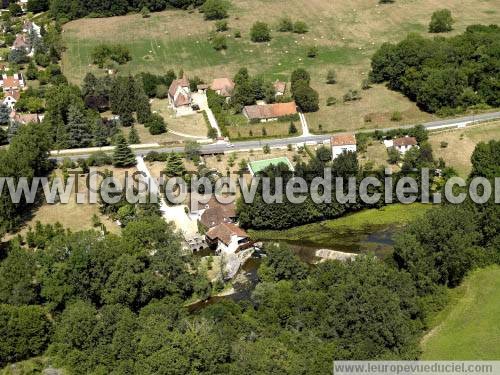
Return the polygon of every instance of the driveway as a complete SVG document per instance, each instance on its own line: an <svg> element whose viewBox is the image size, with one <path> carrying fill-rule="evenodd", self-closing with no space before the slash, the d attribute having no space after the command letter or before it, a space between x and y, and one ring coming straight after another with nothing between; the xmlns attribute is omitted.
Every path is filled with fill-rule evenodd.
<svg viewBox="0 0 500 375"><path fill-rule="evenodd" d="M196 220L191 220L185 210L188 207L184 205L169 206L159 191L159 187L155 178L151 176L150 172L142 156L137 156L136 158L138 170L146 175L146 182L151 193L154 194L158 194L160 199L159 203L162 216L167 222L174 222L176 227L183 235L186 240L193 238L194 236L198 234L198 228Z"/></svg>
<svg viewBox="0 0 500 375"><path fill-rule="evenodd" d="M206 94L202 93L193 93L192 95L192 99L194 103L198 105L200 109L205 111L207 114L208 119L210 124L212 128L216 129L218 138L219 137L223 136L222 135L216 119L211 109L209 108Z"/></svg>

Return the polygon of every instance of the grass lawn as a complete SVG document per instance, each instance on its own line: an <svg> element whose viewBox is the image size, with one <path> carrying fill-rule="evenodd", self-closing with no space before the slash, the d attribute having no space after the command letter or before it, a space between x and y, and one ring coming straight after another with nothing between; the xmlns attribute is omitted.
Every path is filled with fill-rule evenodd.
<svg viewBox="0 0 500 375"><path fill-rule="evenodd" d="M435 326L422 340L423 353L421 359L428 360L498 360L500 356L500 266L493 266L488 268L474 271L466 279L461 286L451 291L451 303L435 318Z"/></svg>
<svg viewBox="0 0 500 375"><path fill-rule="evenodd" d="M374 163L375 167L385 167L389 164L388 161L388 156L387 149L384 144L380 142L375 140L376 141L372 141L368 144L366 152L359 155L358 153L361 164L364 165L370 162Z"/></svg>
<svg viewBox="0 0 500 375"><path fill-rule="evenodd" d="M320 93L321 111L308 115L311 131L328 131L383 127L395 124L389 120L393 111L400 111L404 117L400 123L412 123L429 120L433 117L424 113L399 93L392 92L379 85L362 92L362 99L354 103L342 104L342 96L349 89L359 89L370 68L370 57L383 42L400 40L410 32L427 33L427 25L434 10L442 8L450 9L456 21L452 35L463 31L467 25L478 23L488 24L500 22L500 16L494 1L452 0L434 0L398 1L392 4L378 4L378 0L339 0L308 0L306 12L302 0L275 1L263 0L233 0L228 22L230 29L226 34L229 48L222 52L214 51L207 38L215 23L202 20L203 16L197 11L170 10L152 14L148 20L136 15L99 19L82 19L65 24L63 36L67 49L63 57L63 71L72 82L80 82L88 71L97 72L97 68L91 65L90 55L93 48L101 42L124 43L130 48L133 60L119 69L120 75L145 71L161 74L171 68L178 71L182 68L190 76L198 75L207 81L220 76L233 76L240 67L247 66L252 74L261 74L270 79L288 79L291 71L302 66L312 73L312 86ZM304 35L275 32L276 24L284 15L307 23L311 31ZM251 25L257 20L269 23L273 29L271 42L258 44L251 42L249 36ZM325 81L329 68L337 70L338 84L328 86ZM312 46L318 46L318 56L313 59L307 57L307 50ZM329 96L335 96L341 103L331 107L324 105ZM243 37L237 40L233 36L237 29ZM363 121L366 115L373 117L371 122Z"/></svg>
<svg viewBox="0 0 500 375"><path fill-rule="evenodd" d="M30 226L33 228L38 220L43 224L54 224L58 222L65 228L75 231L88 230L93 228L92 221L93 214L97 215L108 231L114 233L119 233L120 229L114 222L107 217L101 214L99 210L99 204L77 204L75 192L73 191L67 204L45 204L40 207L33 213L33 217L25 224L19 233L24 236ZM135 168L123 169L114 168L110 166L104 167L92 167L91 170L104 172L107 168L111 173L122 182L126 172L132 173L137 170ZM87 188L85 182L85 175L80 175L79 180L79 193L87 193ZM59 169L55 172L58 176L62 176Z"/></svg>
<svg viewBox="0 0 500 375"><path fill-rule="evenodd" d="M465 177L470 173L471 167L470 159L477 143L486 142L493 139L500 140L500 121L487 123L473 126L466 129L460 129L445 131L437 133L431 133L429 140L432 146L435 159L443 158L448 165L456 169L460 176ZM448 142L447 148L441 148L441 142Z"/></svg>
<svg viewBox="0 0 500 375"><path fill-rule="evenodd" d="M306 225L286 230L276 231L250 231L251 236L260 240L280 240L295 241L299 240L309 242L322 242L322 236L329 233L334 233L337 235L343 233L363 231L368 227L386 226L395 225L403 225L423 215L433 206L416 203L409 205L397 204L390 205L379 209L371 209L365 210L335 219Z"/></svg>
<svg viewBox="0 0 500 375"><path fill-rule="evenodd" d="M245 119L245 122L241 122L234 126L228 126L229 136L231 140L241 140L253 138L262 138L285 137L300 136L302 133L302 128L299 120L294 122L298 133L293 134L289 134L289 130L290 122L284 122L274 121L265 123L249 124Z"/></svg>
<svg viewBox="0 0 500 375"><path fill-rule="evenodd" d="M167 128L172 131L197 137L206 137L208 132L208 128L202 113L195 113L189 116L175 117L173 111L168 106L168 100L166 99L161 100L157 99L154 99L151 105L152 111L161 115L164 119L167 125Z"/></svg>

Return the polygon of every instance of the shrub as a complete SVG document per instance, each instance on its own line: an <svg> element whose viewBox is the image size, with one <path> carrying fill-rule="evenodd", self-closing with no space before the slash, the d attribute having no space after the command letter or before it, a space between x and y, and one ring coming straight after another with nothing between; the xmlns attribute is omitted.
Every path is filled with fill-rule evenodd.
<svg viewBox="0 0 500 375"><path fill-rule="evenodd" d="M106 61L110 60L115 62L121 65L126 63L132 59L129 49L125 46L120 44L116 45L100 44L93 49L91 54L92 62L97 65L101 68L103 68Z"/></svg>
<svg viewBox="0 0 500 375"><path fill-rule="evenodd" d="M217 20L215 24L217 33L218 32L223 32L228 30L228 22L225 20Z"/></svg>
<svg viewBox="0 0 500 375"><path fill-rule="evenodd" d="M343 101L345 102L352 101L360 100L361 98L361 96L358 90L354 90L350 89L343 97Z"/></svg>
<svg viewBox="0 0 500 375"><path fill-rule="evenodd" d="M213 37L212 42L212 46L215 50L219 51L227 49L227 44L226 37L223 35L217 35Z"/></svg>
<svg viewBox="0 0 500 375"><path fill-rule="evenodd" d="M148 126L151 135L157 135L162 134L166 132L166 126L164 120L161 116L157 114L153 114L150 119L147 123L147 128Z"/></svg>
<svg viewBox="0 0 500 375"><path fill-rule="evenodd" d="M227 0L207 0L201 8L201 12L202 11L206 20L214 20L226 18L228 15L228 11L230 4Z"/></svg>
<svg viewBox="0 0 500 375"><path fill-rule="evenodd" d="M271 151L270 147L267 143L265 146L264 144L263 150L264 154L269 154Z"/></svg>
<svg viewBox="0 0 500 375"><path fill-rule="evenodd" d="M278 26L278 31L283 32L289 32L293 31L294 27L292 20L288 17L282 17L284 18L280 19Z"/></svg>
<svg viewBox="0 0 500 375"><path fill-rule="evenodd" d="M143 7L142 8L140 12L143 18L149 18L150 16L150 10L145 6Z"/></svg>
<svg viewBox="0 0 500 375"><path fill-rule="evenodd" d="M338 103L337 99L334 97L329 97L327 100L326 105L328 106L332 106Z"/></svg>
<svg viewBox="0 0 500 375"><path fill-rule="evenodd" d="M444 141L441 141L440 146L442 148L447 148L448 146L448 142Z"/></svg>
<svg viewBox="0 0 500 375"><path fill-rule="evenodd" d="M454 21L451 14L451 11L447 9L443 9L434 12L432 16L431 21L429 25L429 32L434 33L439 33L451 31Z"/></svg>
<svg viewBox="0 0 500 375"><path fill-rule="evenodd" d="M361 85L362 90L367 90L371 88L370 84L370 80L368 79L364 79L362 82L362 87Z"/></svg>
<svg viewBox="0 0 500 375"><path fill-rule="evenodd" d="M162 99L167 98L168 94L168 88L167 86L163 84L158 84L160 85L156 86L156 97L160 99Z"/></svg>
<svg viewBox="0 0 500 375"><path fill-rule="evenodd" d="M372 114L368 114L364 116L364 122L367 123L371 123L373 118L372 119Z"/></svg>
<svg viewBox="0 0 500 375"><path fill-rule="evenodd" d="M112 158L104 152L102 151L97 151L99 152L92 153L88 159L87 160L87 165L90 166L98 166L111 165L112 163Z"/></svg>
<svg viewBox="0 0 500 375"><path fill-rule="evenodd" d="M318 48L314 46L308 49L307 56L310 58L315 58L317 56L318 52Z"/></svg>
<svg viewBox="0 0 500 375"><path fill-rule="evenodd" d="M327 84L333 84L337 83L337 79L336 72L332 69L333 70L329 70L327 76Z"/></svg>
<svg viewBox="0 0 500 375"><path fill-rule="evenodd" d="M400 154L398 150L393 147L391 147L387 149L388 155L388 162L391 164L397 164L400 160Z"/></svg>
<svg viewBox="0 0 500 375"><path fill-rule="evenodd" d="M298 106L305 112L314 112L318 111L319 107L319 96L317 92L313 89L304 81L300 81L296 86L294 90L294 98Z"/></svg>
<svg viewBox="0 0 500 375"><path fill-rule="evenodd" d="M293 28L293 32L299 34L304 34L308 32L308 27L306 23L302 21L298 21L294 23Z"/></svg>
<svg viewBox="0 0 500 375"><path fill-rule="evenodd" d="M241 38L241 32L238 30L237 29L234 33L234 37L237 38Z"/></svg>
<svg viewBox="0 0 500 375"><path fill-rule="evenodd" d="M298 130L297 129L296 124L295 126L294 122L290 122L288 133L291 134L296 134Z"/></svg>
<svg viewBox="0 0 500 375"><path fill-rule="evenodd" d="M392 113L391 117L391 121L393 121L397 122L402 120L402 114L398 111L396 111Z"/></svg>
<svg viewBox="0 0 500 375"><path fill-rule="evenodd" d="M251 37L252 42L266 42L271 40L271 35L269 27L266 23L262 22L255 22L252 28L250 33Z"/></svg>

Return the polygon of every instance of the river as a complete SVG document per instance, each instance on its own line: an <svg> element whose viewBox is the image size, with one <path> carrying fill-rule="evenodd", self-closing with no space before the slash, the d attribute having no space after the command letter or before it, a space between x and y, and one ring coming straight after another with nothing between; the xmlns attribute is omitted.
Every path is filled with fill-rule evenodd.
<svg viewBox="0 0 500 375"><path fill-rule="evenodd" d="M389 256L392 252L394 242L393 237L398 230L397 226L391 225L389 226L374 226L366 227L362 230L337 232L332 230L327 230L319 236L315 236L315 241L306 240L280 241L288 244L291 250L305 262L312 265L316 263L320 260L315 254L318 249L326 249L359 254L365 254L372 253L381 259ZM248 260L239 272L233 284L235 292L232 294L224 296L215 296L210 298L206 301L202 301L191 304L188 308L190 312L194 313L208 306L227 299L235 301L248 300L258 282L258 277L257 272L262 260L262 254L258 253ZM204 252L199 255L206 256L211 254Z"/></svg>

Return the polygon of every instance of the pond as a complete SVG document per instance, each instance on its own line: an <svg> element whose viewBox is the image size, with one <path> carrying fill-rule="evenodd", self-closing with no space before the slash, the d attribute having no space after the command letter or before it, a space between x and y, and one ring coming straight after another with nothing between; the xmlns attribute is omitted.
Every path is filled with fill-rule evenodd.
<svg viewBox="0 0 500 375"><path fill-rule="evenodd" d="M321 260L314 255L318 249L326 249L359 254L365 254L372 253L381 259L389 256L392 252L394 242L393 236L400 228L394 225L385 225L383 226L373 226L367 227L362 230L352 231L345 231L340 232L332 230L326 230L320 234L315 236L314 241L310 240L301 240L281 241L289 244L291 250L305 262L312 265ZM227 299L230 299L236 302L249 299L254 289L258 282L258 277L257 272L262 260L262 254L258 253L248 260L239 272L233 283L234 293L229 295L211 297L206 301L202 301L191 304L188 308L190 312L194 313L208 306ZM211 255L205 252L203 256Z"/></svg>

